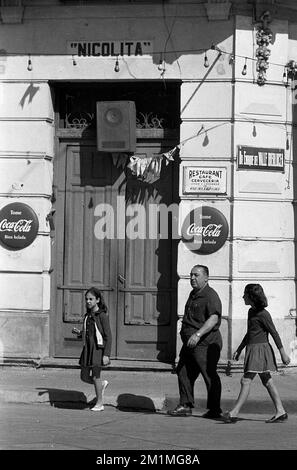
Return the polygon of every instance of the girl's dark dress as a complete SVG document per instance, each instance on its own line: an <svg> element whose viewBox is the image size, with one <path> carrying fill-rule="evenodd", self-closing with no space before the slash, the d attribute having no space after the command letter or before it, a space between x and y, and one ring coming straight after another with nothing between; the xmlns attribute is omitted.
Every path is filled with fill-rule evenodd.
<svg viewBox="0 0 297 470"><path fill-rule="evenodd" d="M83 368L96 368L96 376L99 376L102 365L102 357L104 355L109 357L111 352L111 343L112 339L108 315L104 310L90 314L86 314L84 320L84 326L82 334L84 343L83 349L79 361L80 366ZM96 337L96 325L102 337L103 341L103 345L98 345Z"/></svg>
<svg viewBox="0 0 297 470"><path fill-rule="evenodd" d="M244 372L248 372L259 373L277 371L277 365L275 356L271 345L268 340L269 333L273 338L278 349L282 349L282 343L278 333L277 332L270 314L266 309L258 310L250 308L248 315L248 325L247 332L239 348L240 350L246 346L244 365Z"/></svg>
<svg viewBox="0 0 297 470"><path fill-rule="evenodd" d="M95 328L95 321L94 316L88 315L86 319L85 342L80 358L79 364L84 367L93 366L102 366L103 347L98 347L96 343Z"/></svg>

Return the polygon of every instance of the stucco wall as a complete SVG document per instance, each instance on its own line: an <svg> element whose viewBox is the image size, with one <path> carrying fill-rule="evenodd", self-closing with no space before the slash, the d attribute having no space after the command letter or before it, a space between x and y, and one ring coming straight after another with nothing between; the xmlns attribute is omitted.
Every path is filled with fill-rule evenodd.
<svg viewBox="0 0 297 470"><path fill-rule="evenodd" d="M1 185L0 206L19 199L33 207L39 218L39 233L33 244L18 253L0 249L1 280L0 311L4 319L26 318L26 327L19 326L20 332L30 324L42 332L33 348L31 338L20 349L14 348L12 335L6 334L4 349L11 355L29 354L46 355L49 351L50 283L49 269L51 264L49 226L45 219L51 208L52 160L55 156L55 136L53 104L49 81L170 80L181 81L180 172L180 221L192 208L202 205L213 205L224 214L230 227L229 239L218 252L205 256L194 255L180 242L178 254L178 314L182 317L184 304L190 290L189 273L193 264L201 263L209 265L211 276L210 284L220 293L224 318L222 329L225 344L222 357L225 361L241 338L246 323L246 308L241 300L245 282L260 281L267 292L271 314L281 328L287 347L292 340L294 320L289 315L295 308L295 269L292 153L286 147L287 134L292 135L291 95L282 83L283 68L271 64L267 73L268 81L263 88L252 82L256 75L255 62L248 61L247 75L243 77L241 73L246 57L253 57L255 52L255 33L251 17L242 16L225 21L208 21L202 4L178 3L165 5L165 15L161 5L104 5L61 7L50 5L25 8L23 23L16 25L0 24L1 47L8 55L1 55L0 96L1 101L0 120L1 144L0 151ZM120 72L114 72L115 57L76 57L76 66L67 52L67 41L124 40L152 40L154 55L147 57L119 58ZM197 164L205 167L210 164L227 168L227 194L212 197L183 195L182 182L183 167ZM284 173L238 170L236 159L238 145L286 148L286 161ZM287 21L273 20L271 27L274 33L270 63L285 64L297 45L289 37L289 27ZM211 50L211 43L231 54L235 43L235 63L230 62L230 54L219 55L217 50ZM165 59L165 75L161 74L157 67L161 56ZM204 68L204 50L211 66ZM30 53L33 71L26 70ZM18 285L18 295L13 295L14 285Z"/></svg>
<svg viewBox="0 0 297 470"><path fill-rule="evenodd" d="M291 355L292 360L296 361L296 355L292 349L292 342L296 336L296 329L294 313L296 307L295 276L294 212L292 203L294 183L293 174L293 151L292 144L295 132L291 125L292 113L291 90L280 81L284 69L277 64L287 64L289 42L287 21L273 20L270 26L273 32L273 42L269 47L271 51L267 73L267 82L263 87L248 82L257 76L256 62L247 61L247 76L241 76L241 70L244 63L244 59L237 63L234 71L241 82L236 83L234 103L234 156L238 145L285 149L285 163L283 172L243 170L234 168L233 256L232 319L232 350L236 348L246 327L247 307L243 305L242 297L244 286L249 282L259 282L263 287L268 299L268 308L283 340L284 346ZM246 17L238 17L236 24L236 55L252 57L255 49L253 27L251 19ZM277 355L278 362L281 356Z"/></svg>
<svg viewBox="0 0 297 470"><path fill-rule="evenodd" d="M0 313L2 326L0 336L2 355L10 357L43 357L49 355L49 325L51 246L49 225L46 218L51 209L51 203L53 171L52 164L54 148L53 106L49 87L47 83L32 83L28 81L18 82L6 80L0 84L1 90L0 130L1 136L0 163L0 202L1 208L14 201L24 203L32 208L38 217L39 227L37 236L31 245L23 249L14 251L0 245Z"/></svg>

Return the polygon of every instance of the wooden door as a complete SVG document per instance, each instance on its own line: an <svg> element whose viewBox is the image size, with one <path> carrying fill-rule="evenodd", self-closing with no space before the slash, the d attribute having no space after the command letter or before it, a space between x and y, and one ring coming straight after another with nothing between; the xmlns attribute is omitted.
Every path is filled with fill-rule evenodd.
<svg viewBox="0 0 297 470"><path fill-rule="evenodd" d="M98 153L94 144L76 143L77 144L64 143L61 148L60 183L58 189L57 216L63 214L57 231L58 255L62 257L57 260L57 268L60 274L58 279L57 296L56 355L69 356L78 356L81 350L81 343L71 331L74 326L80 327L83 313L85 312L84 295L87 288L94 285L102 291L110 312L110 320L112 329L116 329L116 293L117 241L112 238L97 239L94 234L94 227L95 223L94 210L98 204L115 205L116 197L121 176L121 172L112 163L110 155ZM65 159L65 174L63 175L63 161ZM113 344L113 356L115 353L115 344Z"/></svg>
<svg viewBox="0 0 297 470"><path fill-rule="evenodd" d="M175 359L176 317L176 297L177 279L176 275L177 241L172 239L172 218L178 214L166 211L168 207L177 208L177 194L176 167L173 163L166 166L163 161L161 178L152 184L143 183L128 171L126 175L126 236L124 249L124 257L120 258L118 269L118 307L118 356L125 358L132 358L146 360L158 360L169 363ZM152 157L168 150L160 141L138 143L136 155L140 158ZM132 222L142 238L131 237L129 226ZM158 234L160 225L160 217L163 224L163 238ZM160 203L163 207L162 212L156 212L156 208Z"/></svg>
<svg viewBox="0 0 297 470"><path fill-rule="evenodd" d="M85 310L84 301L85 290L91 286L96 286L102 291L109 309L111 327L113 334L112 356L116 358L173 361L175 357L176 317L176 252L177 240L172 240L169 227L169 237L164 239L154 238L130 239L125 229L131 220L129 209L133 209L133 204L140 204L146 215L146 229L150 223L148 207L153 204L169 205L176 201L177 188L176 173L176 166L172 164L162 170L161 179L152 184L142 183L130 172L114 165L110 154L98 153L94 142L82 142L62 142L59 154L59 161L56 168L57 193L56 212L56 266L57 271L56 302L55 355L61 357L78 357L82 347L81 343L71 331L74 326L80 327L82 316ZM97 238L94 229L97 221L95 209L100 204L107 204L113 211L114 237ZM169 149L161 142L146 142L138 143L137 154L141 157L151 156ZM124 237L118 237L117 224L124 227Z"/></svg>

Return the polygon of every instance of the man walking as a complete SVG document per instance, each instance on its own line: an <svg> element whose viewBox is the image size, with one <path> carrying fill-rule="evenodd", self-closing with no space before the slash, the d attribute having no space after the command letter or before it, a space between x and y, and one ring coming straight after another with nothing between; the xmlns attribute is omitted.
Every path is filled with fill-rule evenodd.
<svg viewBox="0 0 297 470"><path fill-rule="evenodd" d="M195 265L192 269L190 275L190 282L193 289L190 294L186 304L180 335L183 343L177 368L178 381L180 398L180 403L175 409L168 412L171 416L187 416L192 414L192 409L194 406L194 384L201 372L207 388L207 405L208 411L202 416L206 418L219 418L222 412L220 404L221 398L221 383L220 378L217 372L217 366L220 356L222 345L222 338L219 329L221 321L221 302L219 297L215 290L208 285L209 271L207 266L201 265Z"/></svg>

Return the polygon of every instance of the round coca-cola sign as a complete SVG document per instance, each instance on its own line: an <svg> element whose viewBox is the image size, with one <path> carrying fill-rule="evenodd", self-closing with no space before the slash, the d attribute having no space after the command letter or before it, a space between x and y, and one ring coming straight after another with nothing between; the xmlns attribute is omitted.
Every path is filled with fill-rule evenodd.
<svg viewBox="0 0 297 470"><path fill-rule="evenodd" d="M212 207L204 206L193 210L188 214L183 223L181 232L183 241L189 250L201 254L209 254L218 251L224 244L228 236L229 229L227 220L223 214L218 210Z"/></svg>
<svg viewBox="0 0 297 470"><path fill-rule="evenodd" d="M22 203L12 203L7 205L0 210L0 243L6 248L12 250L20 250L30 245L37 236L39 224L38 217L32 208L26 204Z"/></svg>

